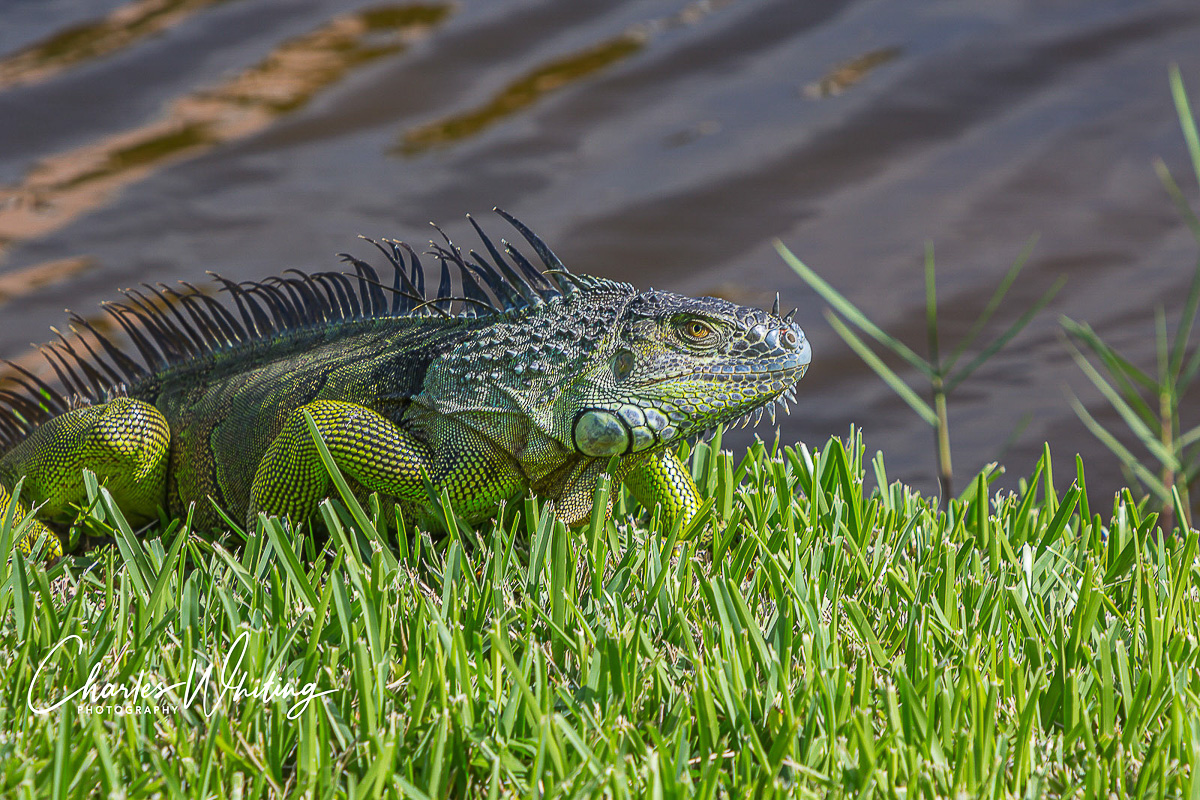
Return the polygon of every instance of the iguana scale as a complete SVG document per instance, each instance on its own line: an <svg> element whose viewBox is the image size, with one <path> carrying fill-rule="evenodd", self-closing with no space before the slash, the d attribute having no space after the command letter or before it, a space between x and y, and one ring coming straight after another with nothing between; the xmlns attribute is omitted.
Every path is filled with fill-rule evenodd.
<svg viewBox="0 0 1200 800"><path fill-rule="evenodd" d="M311 415L340 469L366 491L379 491L418 515L427 502L427 480L448 494L456 514L470 521L485 518L501 500L532 491L551 502L554 513L571 525L587 520L597 479L618 455L615 476L648 508L659 502L670 520L694 516L699 503L695 485L671 445L717 425L768 410L791 394L810 362L809 344L790 318L714 298L695 299L569 272L539 237L501 211L546 267L543 273L503 239L498 248L472 219L486 254L462 251L447 238L430 251L441 263L440 286L427 296L421 263L412 248L393 240L374 242L394 268L390 286L364 261L342 254L354 273L293 271L258 283L215 279L233 300L222 302L189 285L125 291L127 300L104 309L133 345L123 348L80 316L71 317L77 339L43 347L59 387L12 363L16 376L0 388L0 515L9 511L15 482L24 477L22 496L12 511L18 521L37 511L18 548L27 553L40 536L48 535L47 555L61 555L59 540L45 525L69 521L87 497L80 471L90 469L104 482L131 523L155 518L160 508L182 516L193 503L196 525L214 527L220 520L209 501L252 524L260 512L306 521L331 487L303 413Z"/></svg>

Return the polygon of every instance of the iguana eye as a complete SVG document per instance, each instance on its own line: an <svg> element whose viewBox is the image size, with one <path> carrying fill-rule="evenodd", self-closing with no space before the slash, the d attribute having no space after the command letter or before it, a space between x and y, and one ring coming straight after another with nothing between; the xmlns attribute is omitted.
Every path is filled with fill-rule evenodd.
<svg viewBox="0 0 1200 800"><path fill-rule="evenodd" d="M681 331L687 339L694 341L701 341L710 337L714 332L712 328L707 324L698 320L692 320L686 322L679 327Z"/></svg>

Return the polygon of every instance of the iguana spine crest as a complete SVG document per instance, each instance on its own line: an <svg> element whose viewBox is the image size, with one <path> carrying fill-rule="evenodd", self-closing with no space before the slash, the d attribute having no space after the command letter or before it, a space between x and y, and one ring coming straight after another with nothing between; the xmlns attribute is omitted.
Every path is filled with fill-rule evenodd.
<svg viewBox="0 0 1200 800"><path fill-rule="evenodd" d="M632 285L571 273L545 242L516 218L496 208L535 251L546 272L540 271L518 250L502 238L498 248L470 215L466 216L486 248L491 260L471 249L466 256L436 224L445 244L431 241L427 254L441 261L440 279L436 294L427 296L423 265L414 249L400 240L362 238L382 252L393 270L391 286L382 282L374 266L349 254L338 254L355 272L285 270L283 274L262 280L236 282L210 271L213 281L233 299L232 309L189 282L181 282L184 291L162 284L122 290L128 301L103 303L105 313L130 342L135 353L128 352L81 315L69 312L72 339L52 328L59 340L39 348L61 385L55 387L24 366L2 359L15 374L7 376L8 386L0 385L0 454L8 450L44 422L70 410L120 397L132 386L180 365L321 326L362 320L405 317L464 317L513 315L575 292L606 288L632 292ZM454 276L462 293L454 295Z"/></svg>
<svg viewBox="0 0 1200 800"><path fill-rule="evenodd" d="M592 516L596 485L607 472L648 509L660 504L670 524L691 520L700 510L699 493L673 445L722 423L748 421L788 399L812 359L805 333L787 317L712 297L693 298L569 272L544 242L511 216L499 211L533 249L540 268L502 239L495 244L472 219L482 253L458 248L445 234L428 251L441 265L438 287L429 293L418 254L397 240L371 241L393 267L387 284L370 264L345 254L346 272L286 272L266 280L237 282L213 275L224 301L188 284L127 289L123 302L106 305L104 326L73 315L74 341L64 336L42 350L55 380L14 364L16 377L0 386L0 516L12 512L24 531L16 547L27 555L43 535L50 555L62 554L61 542L48 525L70 526L88 495L84 470L104 484L132 525L150 522L164 510L209 529L229 512L253 527L263 514L310 522L332 487L312 426L356 494L376 493L422 525L442 525L429 506L431 485L469 525L486 519L500 503L532 490L567 525L580 525Z"/></svg>

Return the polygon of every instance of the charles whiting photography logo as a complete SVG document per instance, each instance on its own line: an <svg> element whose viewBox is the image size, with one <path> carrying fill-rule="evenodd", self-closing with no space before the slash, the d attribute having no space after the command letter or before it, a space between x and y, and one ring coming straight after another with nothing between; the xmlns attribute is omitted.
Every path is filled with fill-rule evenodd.
<svg viewBox="0 0 1200 800"><path fill-rule="evenodd" d="M234 641L224 664L210 657L196 664L181 680L168 681L152 670L140 670L118 680L106 677L106 671L113 671L104 658L96 661L80 685L72 678L78 673L67 643L84 644L79 635L67 635L51 649L38 665L27 693L28 708L36 714L50 714L73 702L79 714L137 714L157 710L166 713L187 708L197 708L208 718L219 710L241 702L287 703L287 719L297 719L315 699L330 694L333 690L318 691L316 682L303 683L283 679L276 670L266 670L264 674L254 674L243 666L247 651L249 632L244 630Z"/></svg>

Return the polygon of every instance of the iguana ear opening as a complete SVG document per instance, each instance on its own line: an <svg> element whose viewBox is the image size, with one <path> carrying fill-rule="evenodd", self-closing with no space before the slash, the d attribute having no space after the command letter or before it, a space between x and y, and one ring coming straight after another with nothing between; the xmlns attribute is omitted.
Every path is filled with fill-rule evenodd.
<svg viewBox="0 0 1200 800"><path fill-rule="evenodd" d="M612 370L615 381L622 382L632 373L635 365L635 360L631 351L622 349L615 354L612 364Z"/></svg>

